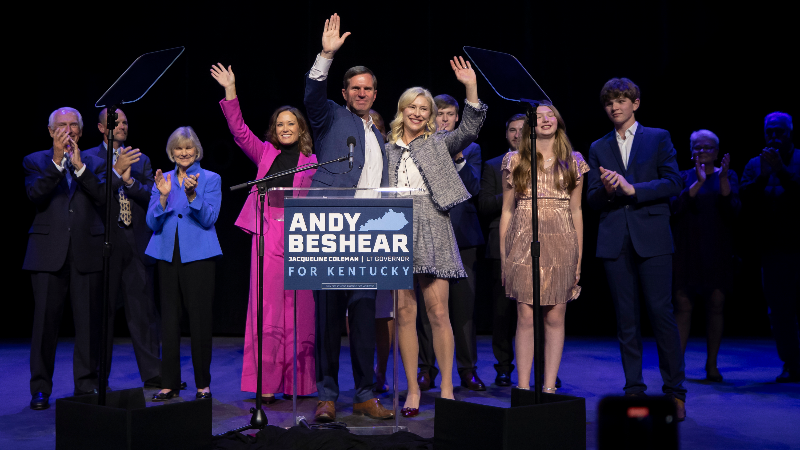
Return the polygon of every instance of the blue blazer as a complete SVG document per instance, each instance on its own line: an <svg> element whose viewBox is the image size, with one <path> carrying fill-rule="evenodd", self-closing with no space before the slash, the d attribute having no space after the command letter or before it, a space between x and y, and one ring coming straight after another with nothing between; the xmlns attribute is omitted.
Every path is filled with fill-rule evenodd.
<svg viewBox="0 0 800 450"><path fill-rule="evenodd" d="M124 191L131 203L131 226L135 239L137 254L145 265L155 264L155 260L144 254L152 233L146 222L146 214L149 204L154 183L154 178L150 160L146 155L141 154L139 161L131 166L131 177L134 181L133 185ZM112 206L112 225L116 226L117 219L119 215L118 189L123 186L123 181L112 171L107 180L112 183L114 199ZM104 170L107 159L107 149L102 143L96 147L87 150L82 153L98 157L102 162ZM112 240L115 239L116 234L112 234Z"/></svg>
<svg viewBox="0 0 800 450"><path fill-rule="evenodd" d="M472 142L462 153L467 163L458 173L467 190L472 197L468 200L458 204L449 211L451 222L459 248L475 247L484 243L484 239L478 218L476 205L477 197L481 188L481 147L477 144Z"/></svg>
<svg viewBox="0 0 800 450"><path fill-rule="evenodd" d="M311 80L306 73L304 101L315 144L315 153L320 164L348 154L347 138L352 135L356 140L354 155L353 169L347 173L349 165L347 161L329 164L317 170L313 177L311 187L357 187L365 161L365 133L362 119L347 109L327 99L327 79L322 81ZM381 149L383 160L381 187L388 186L388 163L383 137L373 124L372 130L375 134Z"/></svg>
<svg viewBox="0 0 800 450"><path fill-rule="evenodd" d="M668 132L661 129L644 127L640 123L635 134L627 169L624 167L614 131L593 143L590 148L588 163L591 169L587 174L588 184L587 200L592 207L601 211L596 252L596 257L614 259L620 255L626 228L630 234L634 249L640 257L649 257L674 253L674 248L669 222L670 215L669 198L682 192L683 184L676 162L676 154ZM622 174L634 187L637 194L631 197L615 193L608 196L600 178L599 166Z"/></svg>
<svg viewBox="0 0 800 450"><path fill-rule="evenodd" d="M493 259L501 259L500 252L499 225L502 211L503 195L502 162L506 152L498 156L485 162L482 172L481 179L481 188L478 199L481 216L486 220L491 220L488 226L489 232L485 257Z"/></svg>
<svg viewBox="0 0 800 450"><path fill-rule="evenodd" d="M221 201L221 179L218 174L201 168L199 162L195 162L187 171L188 175L199 173L196 199L190 204L182 187L178 185L177 169L170 172L172 187L168 197L166 209L162 208L160 202L160 193L154 184L146 217L148 226L154 231L145 253L155 259L172 262L175 241L176 229L179 237L181 262L186 263L222 255L214 224L218 218Z"/></svg>
<svg viewBox="0 0 800 450"><path fill-rule="evenodd" d="M62 268L67 258L67 254L71 253L71 264L82 273L102 271L103 266L103 254L104 226L102 220L105 202L105 167L97 157L82 153L81 158L86 167L78 179L72 170L72 182L68 184L65 173L58 170L52 160L53 148L28 155L23 160L26 195L35 204L36 214L30 229L23 269L40 272L54 272Z"/></svg>

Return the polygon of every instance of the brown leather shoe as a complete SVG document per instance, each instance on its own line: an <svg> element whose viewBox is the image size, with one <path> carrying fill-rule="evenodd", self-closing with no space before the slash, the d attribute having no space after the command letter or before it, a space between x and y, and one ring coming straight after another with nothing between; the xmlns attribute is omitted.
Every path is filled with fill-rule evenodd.
<svg viewBox="0 0 800 450"><path fill-rule="evenodd" d="M353 411L353 415L365 415L374 419L390 419L394 417L393 411L387 409L382 406L377 398L373 398L364 402L354 404Z"/></svg>
<svg viewBox="0 0 800 450"><path fill-rule="evenodd" d="M676 406L676 421L681 422L685 420L686 416L685 401L677 398L673 398L674 401Z"/></svg>
<svg viewBox="0 0 800 450"><path fill-rule="evenodd" d="M429 390L435 386L433 378L430 375L428 371L420 371L418 374L417 379L420 390L424 392Z"/></svg>
<svg viewBox="0 0 800 450"><path fill-rule="evenodd" d="M461 386L469 389L473 391L485 391L486 389L485 385L482 381L474 371L468 371L461 374Z"/></svg>
<svg viewBox="0 0 800 450"><path fill-rule="evenodd" d="M336 420L335 401L319 401L316 408L315 417L316 422L332 422Z"/></svg>

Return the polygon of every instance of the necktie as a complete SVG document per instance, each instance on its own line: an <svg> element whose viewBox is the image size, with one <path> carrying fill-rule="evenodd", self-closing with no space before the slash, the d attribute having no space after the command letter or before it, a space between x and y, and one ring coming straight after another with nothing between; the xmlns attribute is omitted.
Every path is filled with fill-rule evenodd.
<svg viewBox="0 0 800 450"><path fill-rule="evenodd" d="M118 190L118 195L120 207L120 211L118 221L123 223L126 226L130 226L131 222L131 208L130 201L126 195L124 191L124 187L122 185ZM114 151L114 165L119 155L119 149Z"/></svg>

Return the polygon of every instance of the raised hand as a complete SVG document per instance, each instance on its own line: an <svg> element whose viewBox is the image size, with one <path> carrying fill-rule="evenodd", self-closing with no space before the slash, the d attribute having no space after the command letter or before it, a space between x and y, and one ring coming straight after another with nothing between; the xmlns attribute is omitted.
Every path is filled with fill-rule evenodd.
<svg viewBox="0 0 800 450"><path fill-rule="evenodd" d="M114 167L117 173L124 177L123 173L128 172L131 166L139 161L141 156L141 153L139 149L133 149L130 147L121 148Z"/></svg>
<svg viewBox="0 0 800 450"><path fill-rule="evenodd" d="M195 191L197 184L197 180L200 174L198 173L194 175L188 175L184 178L183 185L184 191L187 197L190 201L194 200L194 196L197 196Z"/></svg>
<svg viewBox="0 0 800 450"><path fill-rule="evenodd" d="M723 157L720 168L719 177L720 178L727 178L728 176L729 167L730 161L730 155L726 153Z"/></svg>
<svg viewBox="0 0 800 450"><path fill-rule="evenodd" d="M68 148L70 144L70 138L68 132L63 128L57 128L51 131L51 135L53 138L53 149L54 151L53 160L56 164L61 165L64 154L68 152Z"/></svg>
<svg viewBox="0 0 800 450"><path fill-rule="evenodd" d="M696 161L695 165L697 180L697 182L701 184L705 182L707 178L707 176L705 168L705 164L702 164Z"/></svg>
<svg viewBox="0 0 800 450"><path fill-rule="evenodd" d="M477 81L476 75L469 61L464 61L463 57L454 57L450 62L451 67L455 73L457 80L466 86L476 85Z"/></svg>
<svg viewBox="0 0 800 450"><path fill-rule="evenodd" d="M162 172L159 168L155 175L155 184L160 193L162 200L162 206L164 206L167 197L168 197L171 190L171 177L168 173L165 179Z"/></svg>
<svg viewBox="0 0 800 450"><path fill-rule="evenodd" d="M69 138L69 153L70 160L75 170L78 171L83 168L83 164L81 158L81 152L75 141L71 138Z"/></svg>
<svg viewBox="0 0 800 450"><path fill-rule="evenodd" d="M330 19L326 20L322 37L322 50L321 55L327 59L332 59L334 55L340 48L347 37L352 33L346 32L340 36L340 18L337 14L333 14Z"/></svg>
<svg viewBox="0 0 800 450"><path fill-rule="evenodd" d="M211 65L211 76L225 89L226 95L226 100L230 101L236 98L235 81L235 77L230 64L227 69L220 63L216 65Z"/></svg>

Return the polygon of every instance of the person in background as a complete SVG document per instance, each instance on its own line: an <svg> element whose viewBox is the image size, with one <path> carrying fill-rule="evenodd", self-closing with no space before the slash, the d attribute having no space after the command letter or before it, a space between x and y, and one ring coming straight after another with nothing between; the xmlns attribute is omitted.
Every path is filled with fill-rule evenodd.
<svg viewBox="0 0 800 450"><path fill-rule="evenodd" d="M266 404L275 403L278 391L290 397L293 391L294 291L283 289L284 247L283 222L273 219L269 211L264 212L265 249L263 266L262 395ZM244 122L236 90L235 76L231 68L218 64L211 67L211 76L225 89L225 98L219 102L235 142L257 167L257 179L318 161L312 153L312 140L305 118L299 110L291 106L283 106L273 111L264 141L258 138ZM257 392L258 342L258 230L259 224L257 187L254 186L235 224L252 236L251 257L250 290L245 335L241 388L245 392ZM311 290L297 290L297 315L298 395L309 395L316 392L314 353L314 302ZM266 181L266 189L278 187L293 188L309 188L316 168ZM294 196L306 196L308 191L295 191Z"/></svg>
<svg viewBox="0 0 800 450"><path fill-rule="evenodd" d="M713 382L721 382L723 378L717 367L717 358L723 333L723 307L726 296L732 286L734 273L733 230L742 205L739 200L737 174L729 168L730 154L725 154L718 169L713 166L719 155L719 138L710 130L699 130L690 135L691 155L696 167L680 173L685 187L678 196L672 199L672 222L675 233L675 253L673 262L675 318L680 331L682 351L685 353L690 331L693 304L701 298L705 300L707 313L707 342L706 379Z"/></svg>
<svg viewBox="0 0 800 450"><path fill-rule="evenodd" d="M175 169L164 174L160 169L155 172L155 182L146 216L148 226L154 231L145 253L157 260L162 322L162 389L152 397L154 401L166 401L180 394L180 322L182 307L188 312L191 339L192 362L198 399L211 398L210 385L210 368L212 353L212 306L215 288L215 259L222 254L214 225L219 215L221 200L221 180L218 174L201 168L199 161L203 158L203 149L194 130L189 126L176 129L169 137L166 148L168 158L175 163Z"/></svg>

